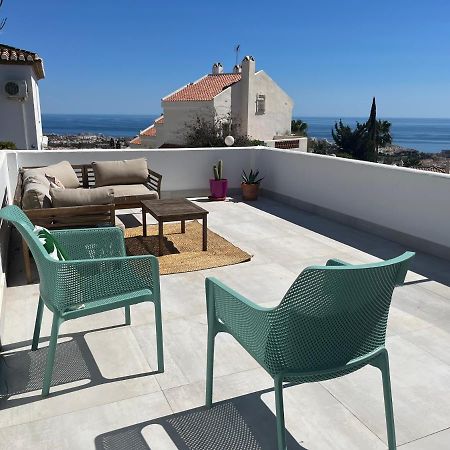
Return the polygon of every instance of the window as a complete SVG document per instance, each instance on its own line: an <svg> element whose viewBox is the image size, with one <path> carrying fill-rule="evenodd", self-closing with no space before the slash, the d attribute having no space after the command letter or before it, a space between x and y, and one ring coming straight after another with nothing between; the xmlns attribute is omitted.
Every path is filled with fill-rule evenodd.
<svg viewBox="0 0 450 450"><path fill-rule="evenodd" d="M261 94L258 94L256 98L256 114L265 114L265 104L266 96Z"/></svg>

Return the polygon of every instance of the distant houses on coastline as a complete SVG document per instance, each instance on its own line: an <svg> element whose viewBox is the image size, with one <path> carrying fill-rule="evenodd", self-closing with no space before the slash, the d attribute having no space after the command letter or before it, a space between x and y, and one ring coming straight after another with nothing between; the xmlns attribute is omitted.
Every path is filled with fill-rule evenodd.
<svg viewBox="0 0 450 450"><path fill-rule="evenodd" d="M163 114L129 143L131 148L181 147L185 145L187 126L199 118L213 123L218 118L231 122L231 134L244 136L263 141L270 141L278 137L290 137L293 102L286 92L262 70L256 71L255 59L251 56L246 56L240 65L235 66L232 73L224 73L222 63L215 63L212 68L212 73L205 75L197 81L186 85L164 97L161 102Z"/></svg>
<svg viewBox="0 0 450 450"><path fill-rule="evenodd" d="M45 145L42 129L38 82L45 77L43 60L34 52L20 49L3 44L0 45L0 142L11 142L19 149L35 149L39 150Z"/></svg>

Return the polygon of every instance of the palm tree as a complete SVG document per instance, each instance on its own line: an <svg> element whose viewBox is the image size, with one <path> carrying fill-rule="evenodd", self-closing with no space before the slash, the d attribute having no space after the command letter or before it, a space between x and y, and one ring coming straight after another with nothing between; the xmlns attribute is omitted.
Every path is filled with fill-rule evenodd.
<svg viewBox="0 0 450 450"><path fill-rule="evenodd" d="M292 120L291 123L291 131L294 135L304 137L308 136L307 135L308 124L307 123L302 121L303 120Z"/></svg>
<svg viewBox="0 0 450 450"><path fill-rule="evenodd" d="M382 148L386 147L388 145L392 144L392 136L390 131L391 125L392 124L388 121L384 120L378 120L377 123L377 149L381 147Z"/></svg>

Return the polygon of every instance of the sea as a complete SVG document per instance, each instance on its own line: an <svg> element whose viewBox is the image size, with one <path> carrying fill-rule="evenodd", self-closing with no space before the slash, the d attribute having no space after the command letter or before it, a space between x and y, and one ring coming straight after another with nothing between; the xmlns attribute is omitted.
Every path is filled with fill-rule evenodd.
<svg viewBox="0 0 450 450"><path fill-rule="evenodd" d="M72 135L81 134L100 134L109 137L134 137L142 130L149 126L159 116L151 114L147 115L79 114L43 114L42 118L44 134ZM450 119L428 118L381 118L392 123L391 130L394 144L403 147L415 149L423 152L436 153L442 150L450 150ZM308 125L308 136L332 140L331 131L336 121L340 119L339 117L312 117L305 116L294 118L304 120ZM364 122L368 118L356 117L342 117L343 122L353 126L357 121Z"/></svg>

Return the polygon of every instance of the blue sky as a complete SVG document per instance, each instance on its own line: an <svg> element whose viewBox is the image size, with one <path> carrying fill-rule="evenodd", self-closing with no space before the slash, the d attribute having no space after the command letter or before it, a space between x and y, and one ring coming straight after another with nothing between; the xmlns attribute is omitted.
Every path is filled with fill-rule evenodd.
<svg viewBox="0 0 450 450"><path fill-rule="evenodd" d="M379 114L386 117L450 117L450 2L442 0L421 1L387 0L370 1L336 0L250 2L230 0L226 2L197 1L105 0L5 0L0 15L9 17L6 27L0 34L0 42L35 51L44 58L47 77L40 84L43 113L107 113L146 114L159 113L161 97L210 71L213 62L220 60L229 71L234 63L233 48L238 42L241 46L241 57L249 53L255 57L258 69L264 69L295 101L294 114L302 116L365 116L369 113L371 97L376 95Z"/></svg>

